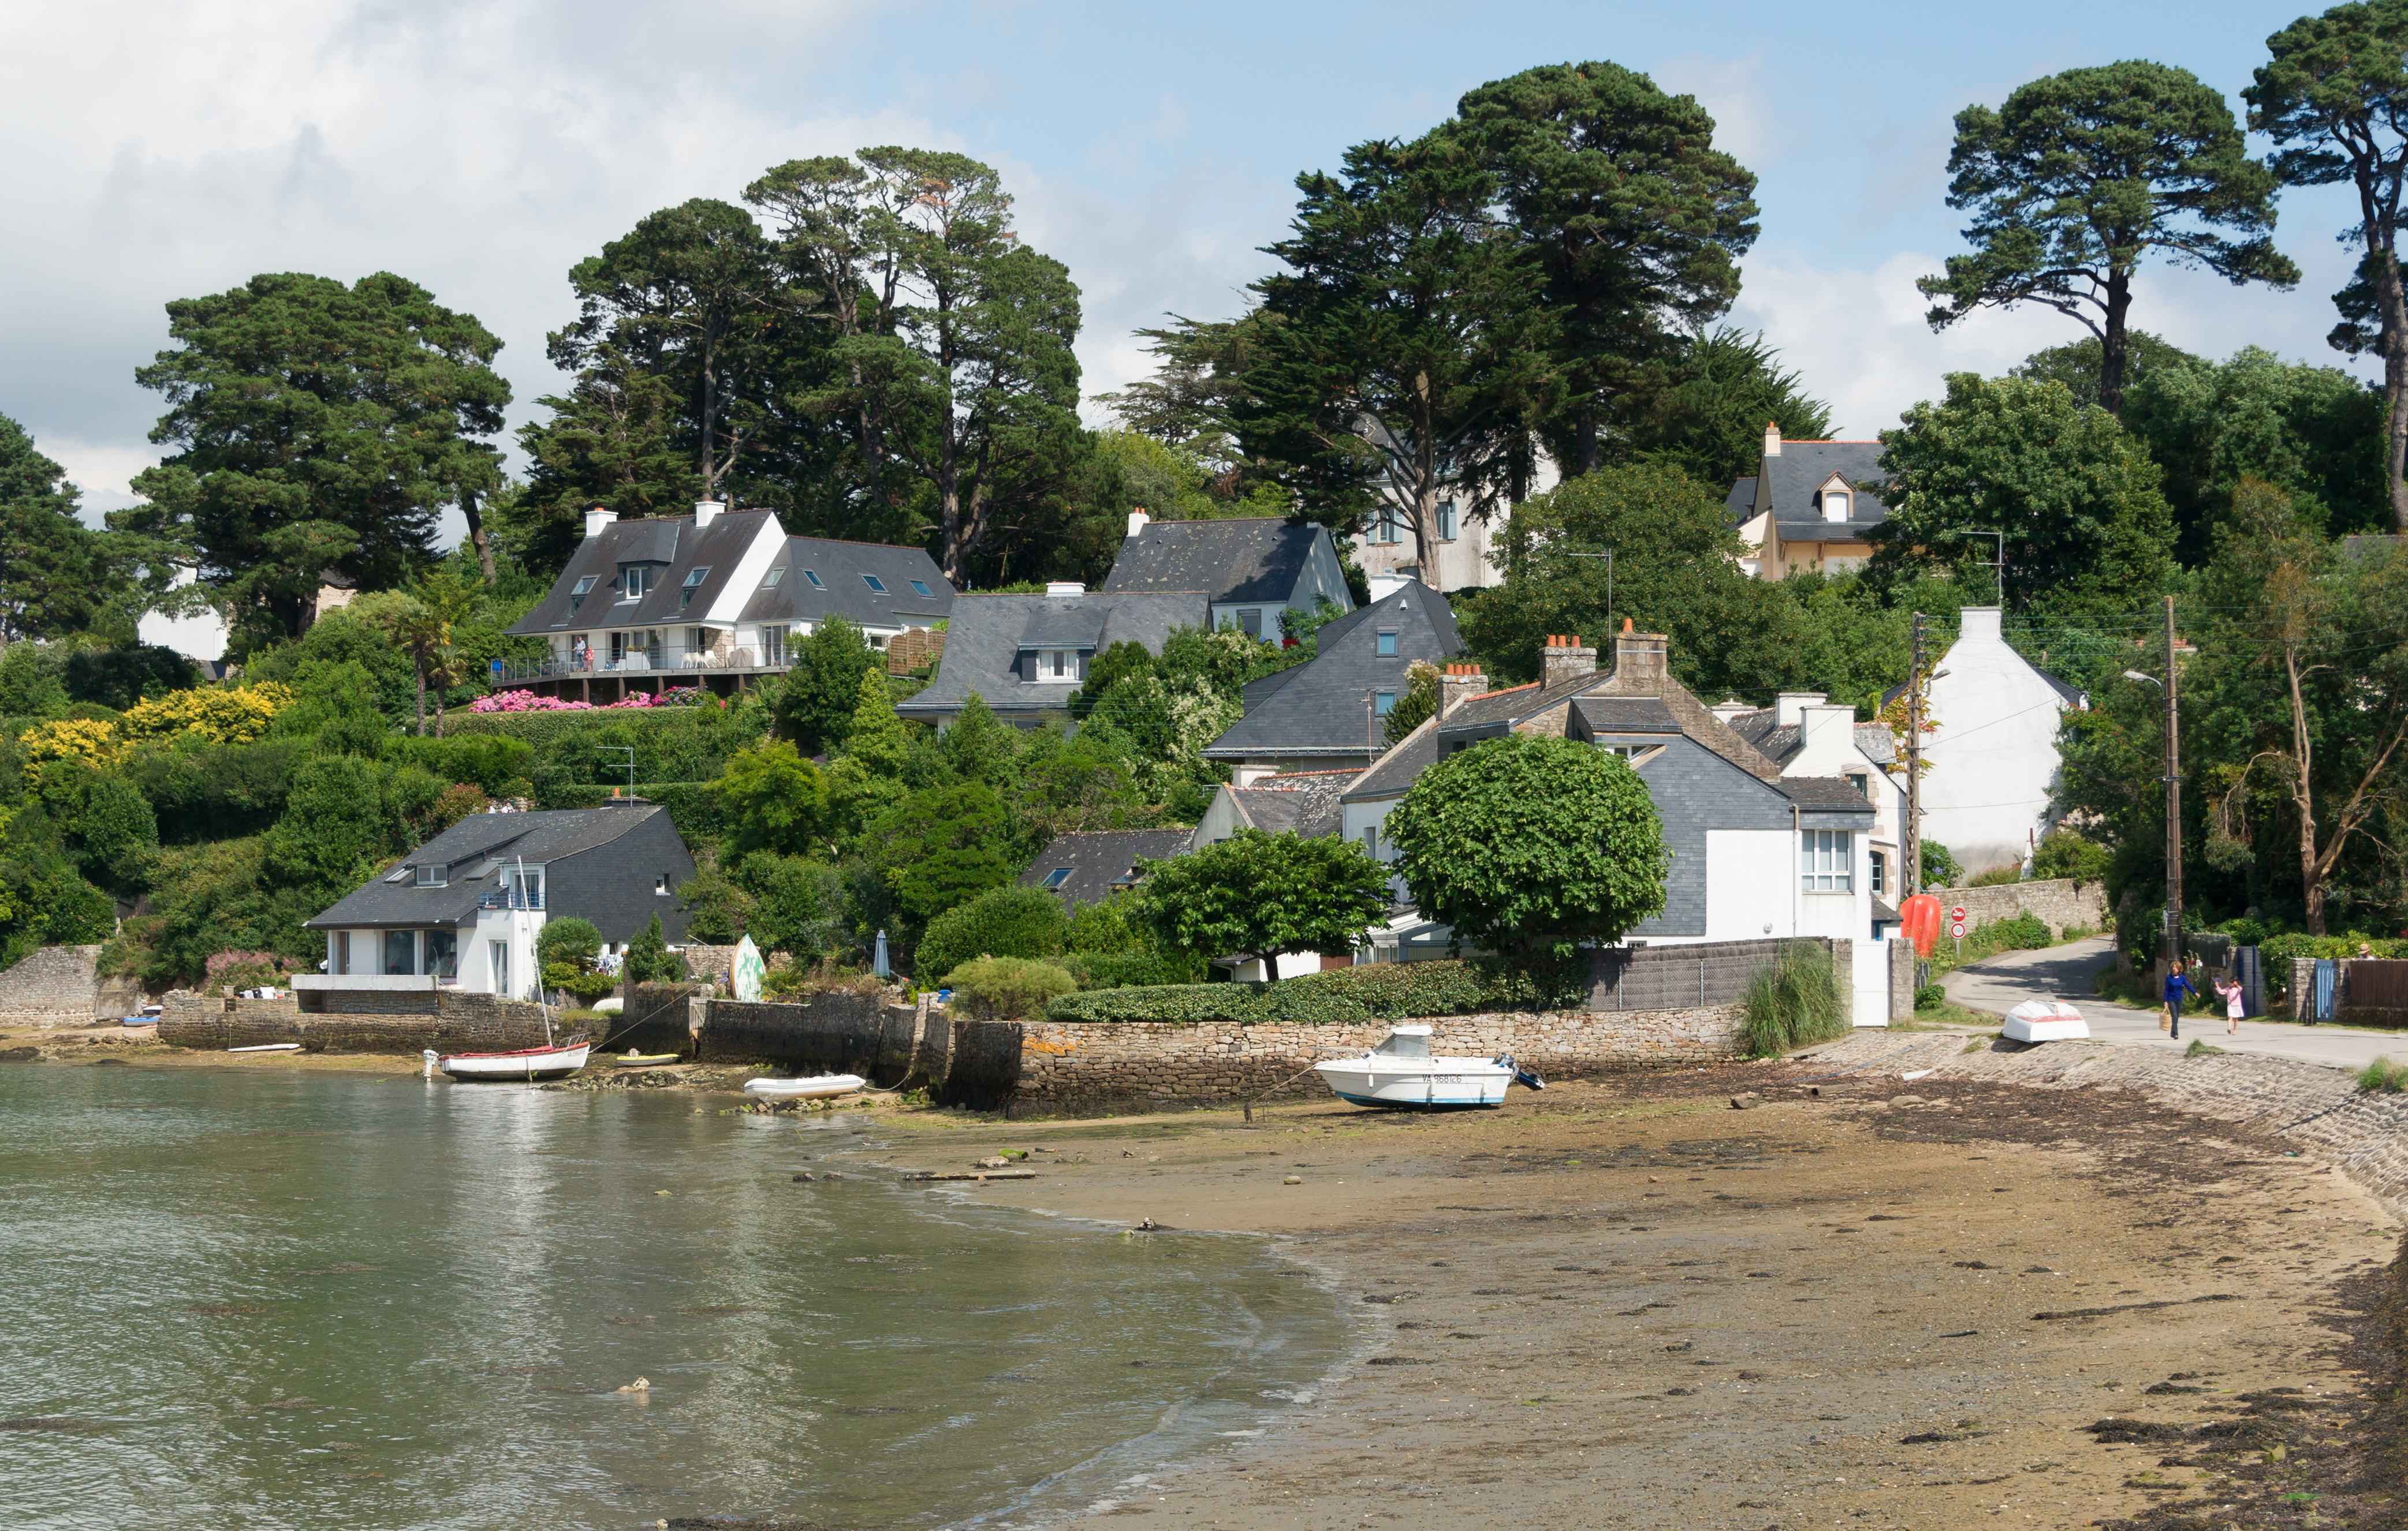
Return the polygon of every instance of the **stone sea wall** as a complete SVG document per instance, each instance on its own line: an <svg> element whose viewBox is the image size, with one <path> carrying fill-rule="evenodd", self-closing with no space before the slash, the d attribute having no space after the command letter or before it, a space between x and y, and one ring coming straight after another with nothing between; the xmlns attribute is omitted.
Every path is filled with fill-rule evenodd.
<svg viewBox="0 0 2408 1531"><path fill-rule="evenodd" d="M305 1051L413 1054L430 1047L439 1052L509 1051L545 1042L544 1013L538 1006L482 994L385 991L312 992L311 999L329 1008L304 1012L294 994L269 1000L199 995L180 989L163 997L159 1037L166 1044L206 1051L297 1041Z"/></svg>
<svg viewBox="0 0 2408 1531"><path fill-rule="evenodd" d="M1967 909L1969 929L2029 912L2048 924L2053 936L2061 937L2069 926L2081 925L2098 931L2109 928L2103 883L2098 881L2079 882L2070 880L2045 880L1959 889L1932 887L1926 890L1940 900L1943 913L1958 906Z"/></svg>
<svg viewBox="0 0 2408 1531"><path fill-rule="evenodd" d="M93 1021L99 986L95 964L101 948L97 945L39 947L0 975L0 1025L83 1026Z"/></svg>

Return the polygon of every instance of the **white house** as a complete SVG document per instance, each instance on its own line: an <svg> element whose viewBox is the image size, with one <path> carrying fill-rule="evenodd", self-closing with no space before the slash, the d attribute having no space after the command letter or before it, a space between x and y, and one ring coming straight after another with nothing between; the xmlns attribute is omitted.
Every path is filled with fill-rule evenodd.
<svg viewBox="0 0 2408 1531"><path fill-rule="evenodd" d="M1835 779L1849 781L1873 805L1875 818L1869 843L1869 891L1879 906L1894 906L1903 890L1902 830L1905 808L1902 780L1890 774L1895 744L1886 723L1856 722L1853 707L1829 705L1824 693L1782 693L1770 708L1752 708L1732 700L1718 704L1711 711L1775 764L1783 777Z"/></svg>
<svg viewBox="0 0 2408 1531"><path fill-rule="evenodd" d="M1965 608L1957 639L1930 669L1928 716L1938 727L1927 736L1922 751L1930 764L1921 785L1922 838L1946 846L1967 876L2024 865L2054 822L2050 807L2060 764L2057 739L2065 708L2087 709L2086 694L2034 666L2004 640L2000 608Z"/></svg>

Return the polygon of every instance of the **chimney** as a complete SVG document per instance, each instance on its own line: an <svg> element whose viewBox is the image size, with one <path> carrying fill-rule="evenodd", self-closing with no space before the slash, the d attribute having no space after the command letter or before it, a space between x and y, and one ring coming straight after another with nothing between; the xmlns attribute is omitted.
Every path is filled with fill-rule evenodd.
<svg viewBox="0 0 2408 1531"><path fill-rule="evenodd" d="M1825 693L1778 693L1775 703L1776 726L1796 726L1801 722L1804 708L1823 706L1828 700Z"/></svg>
<svg viewBox="0 0 2408 1531"><path fill-rule="evenodd" d="M1959 642L1970 641L1997 644L2003 642L2001 608L1997 607L1967 607L1960 611Z"/></svg>
<svg viewBox="0 0 2408 1531"><path fill-rule="evenodd" d="M1138 537L1150 523L1150 516L1143 508L1134 508L1128 512L1126 537Z"/></svg>
<svg viewBox="0 0 2408 1531"><path fill-rule="evenodd" d="M1668 673L1668 638L1664 634L1634 633L1630 620L1626 618L1622 633L1615 637L1614 674L1618 691L1625 694L1658 694Z"/></svg>
<svg viewBox="0 0 2408 1531"><path fill-rule="evenodd" d="M1542 653L1542 683L1549 685L1567 680L1594 677L1597 672L1596 649L1581 646L1579 635L1554 635L1548 637Z"/></svg>
<svg viewBox="0 0 2408 1531"><path fill-rule="evenodd" d="M1048 583L1045 594L1049 597L1082 597L1086 593L1084 583L1076 581L1054 581Z"/></svg>
<svg viewBox="0 0 2408 1531"><path fill-rule="evenodd" d="M1727 698L1710 708L1715 718L1727 725L1730 724L1738 718L1755 710L1749 704L1735 698Z"/></svg>
<svg viewBox="0 0 2408 1531"><path fill-rule="evenodd" d="M617 519L616 512L595 506L585 513L583 537L589 538L597 535L605 528L614 523Z"/></svg>
<svg viewBox="0 0 2408 1531"><path fill-rule="evenodd" d="M1782 440L1779 423L1775 421L1767 422L1764 433L1763 456L1767 458L1778 458L1781 454Z"/></svg>
<svg viewBox="0 0 2408 1531"><path fill-rule="evenodd" d="M709 527L726 508L724 502L710 501L700 501L695 504L694 509L694 522L698 531Z"/></svg>
<svg viewBox="0 0 2408 1531"><path fill-rule="evenodd" d="M1488 687L1486 678L1477 664L1449 664L1444 668L1440 684L1440 714L1442 719L1464 701L1484 693Z"/></svg>

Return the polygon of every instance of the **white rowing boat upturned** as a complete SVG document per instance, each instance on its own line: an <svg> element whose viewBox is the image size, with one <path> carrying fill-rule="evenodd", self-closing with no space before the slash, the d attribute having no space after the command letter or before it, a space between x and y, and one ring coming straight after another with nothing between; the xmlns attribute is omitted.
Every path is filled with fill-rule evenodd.
<svg viewBox="0 0 2408 1531"><path fill-rule="evenodd" d="M854 1093L866 1089L868 1081L857 1074L839 1074L796 1079L757 1079L748 1081L743 1087L745 1095L756 1099L775 1100L826 1097Z"/></svg>
<svg viewBox="0 0 2408 1531"><path fill-rule="evenodd" d="M580 1036L563 1043L499 1052L459 1053L440 1057L436 1065L453 1079L466 1080L524 1080L561 1078L576 1073L584 1066L591 1050L590 1039Z"/></svg>

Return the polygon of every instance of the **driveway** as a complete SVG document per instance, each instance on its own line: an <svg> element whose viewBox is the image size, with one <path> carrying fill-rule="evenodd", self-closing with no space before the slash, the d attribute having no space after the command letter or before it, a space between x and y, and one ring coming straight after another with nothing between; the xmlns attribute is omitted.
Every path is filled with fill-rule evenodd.
<svg viewBox="0 0 2408 1531"><path fill-rule="evenodd" d="M2227 1037L2220 998L2208 993L2213 1013L2186 1012L2184 1037L2176 1042L2157 1029L2158 1011L2137 1011L2093 994L2092 975L2114 961L2112 937L2102 936L2047 949L2004 952L1944 975L1942 980L1951 999L1960 1006L2002 1017L2015 1005L2035 997L2069 1000L2082 1010L2094 1037L2117 1043L2180 1050L2198 1038L2229 1052L2257 1053L2351 1070L2361 1067L2378 1054L2408 1062L2408 1033L2243 1020L2238 1037Z"/></svg>

